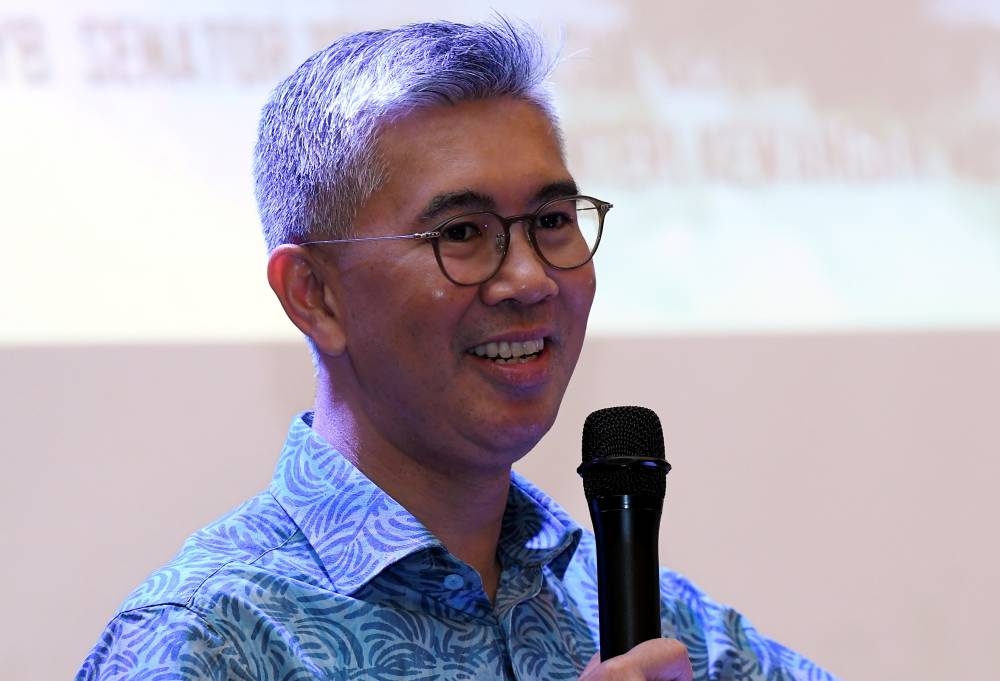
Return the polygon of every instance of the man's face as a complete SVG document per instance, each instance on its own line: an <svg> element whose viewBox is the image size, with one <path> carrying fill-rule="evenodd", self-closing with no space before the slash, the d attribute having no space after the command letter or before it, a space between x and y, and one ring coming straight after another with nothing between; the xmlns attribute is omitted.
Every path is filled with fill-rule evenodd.
<svg viewBox="0 0 1000 681"><path fill-rule="evenodd" d="M504 469L533 447L552 424L580 351L595 290L595 276L592 263L571 271L552 270L536 258L519 223L511 227L511 242L505 262L495 277L478 286L458 286L445 279L437 264L431 243L423 240L379 241L337 246L327 275L339 301L347 342L345 355L330 360L334 394L348 401L361 422L361 433L441 471ZM548 120L534 105L518 99L497 99L437 107L408 114L383 133L378 147L388 169L387 183L363 207L356 222L357 236L375 236L428 231L450 217L486 209L505 216L531 212L547 200L573 193L573 184ZM541 340L545 346L539 354L511 362L489 358L508 344L522 343L521 352L531 352Z"/></svg>

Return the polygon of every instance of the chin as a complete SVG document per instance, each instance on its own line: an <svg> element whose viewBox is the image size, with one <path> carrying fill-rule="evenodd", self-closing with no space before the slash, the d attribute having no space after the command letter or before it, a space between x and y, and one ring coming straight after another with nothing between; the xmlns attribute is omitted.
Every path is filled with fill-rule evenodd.
<svg viewBox="0 0 1000 681"><path fill-rule="evenodd" d="M508 460L512 463L520 459L532 450L553 425L557 414L557 410L550 410L540 417L536 412L530 419L514 414L495 422L482 439L483 447L496 453L503 453Z"/></svg>

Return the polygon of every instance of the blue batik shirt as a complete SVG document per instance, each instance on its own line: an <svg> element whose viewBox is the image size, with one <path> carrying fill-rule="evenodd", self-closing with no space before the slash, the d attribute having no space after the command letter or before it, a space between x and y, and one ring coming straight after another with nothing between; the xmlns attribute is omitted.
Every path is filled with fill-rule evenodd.
<svg viewBox="0 0 1000 681"><path fill-rule="evenodd" d="M494 604L488 600L477 572L450 554L432 533L311 430L309 413L294 419L271 488L192 536L175 558L131 594L109 624L79 672L76 681L123 679L298 681L306 679L554 681L576 679L599 645L594 539L549 498L517 474L513 474L498 551L502 572ZM793 652L760 636L738 613L716 604L676 572L661 572L663 635L679 639L688 647L696 679L743 680L825 680L833 678Z"/></svg>

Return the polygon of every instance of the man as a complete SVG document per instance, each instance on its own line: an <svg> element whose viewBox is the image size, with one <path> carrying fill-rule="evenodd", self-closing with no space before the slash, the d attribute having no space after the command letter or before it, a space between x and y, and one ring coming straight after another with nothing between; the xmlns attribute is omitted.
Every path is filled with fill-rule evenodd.
<svg viewBox="0 0 1000 681"><path fill-rule="evenodd" d="M344 37L310 59L275 90L263 112L255 168L260 212L270 253L268 279L288 316L310 341L318 370L315 409L294 420L271 489L192 537L178 556L127 600L81 669L78 678L263 679L739 679L829 678L806 661L760 636L735 613L713 604L680 576L662 573L664 637L613 660L599 663L593 538L511 468L551 427L580 351L595 290L594 255L610 204L581 194L567 168L549 97L542 85L550 68L536 35L511 24L464 26L442 22Z"/></svg>

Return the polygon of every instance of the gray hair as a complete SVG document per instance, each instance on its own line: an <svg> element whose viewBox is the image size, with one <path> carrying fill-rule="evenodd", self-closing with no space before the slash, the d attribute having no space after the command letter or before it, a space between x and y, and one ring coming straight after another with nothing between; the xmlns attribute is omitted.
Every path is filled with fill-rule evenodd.
<svg viewBox="0 0 1000 681"><path fill-rule="evenodd" d="M525 26L501 18L494 24L466 25L448 22L420 23L389 30L371 31L344 36L306 60L292 75L278 85L263 108L254 158L255 193L268 251L281 244L350 236L358 210L386 179L386 169L377 154L377 137L381 128L396 118L416 109L468 101L511 96L532 102L549 118L558 136L558 123L546 81L554 65L539 35Z"/></svg>

